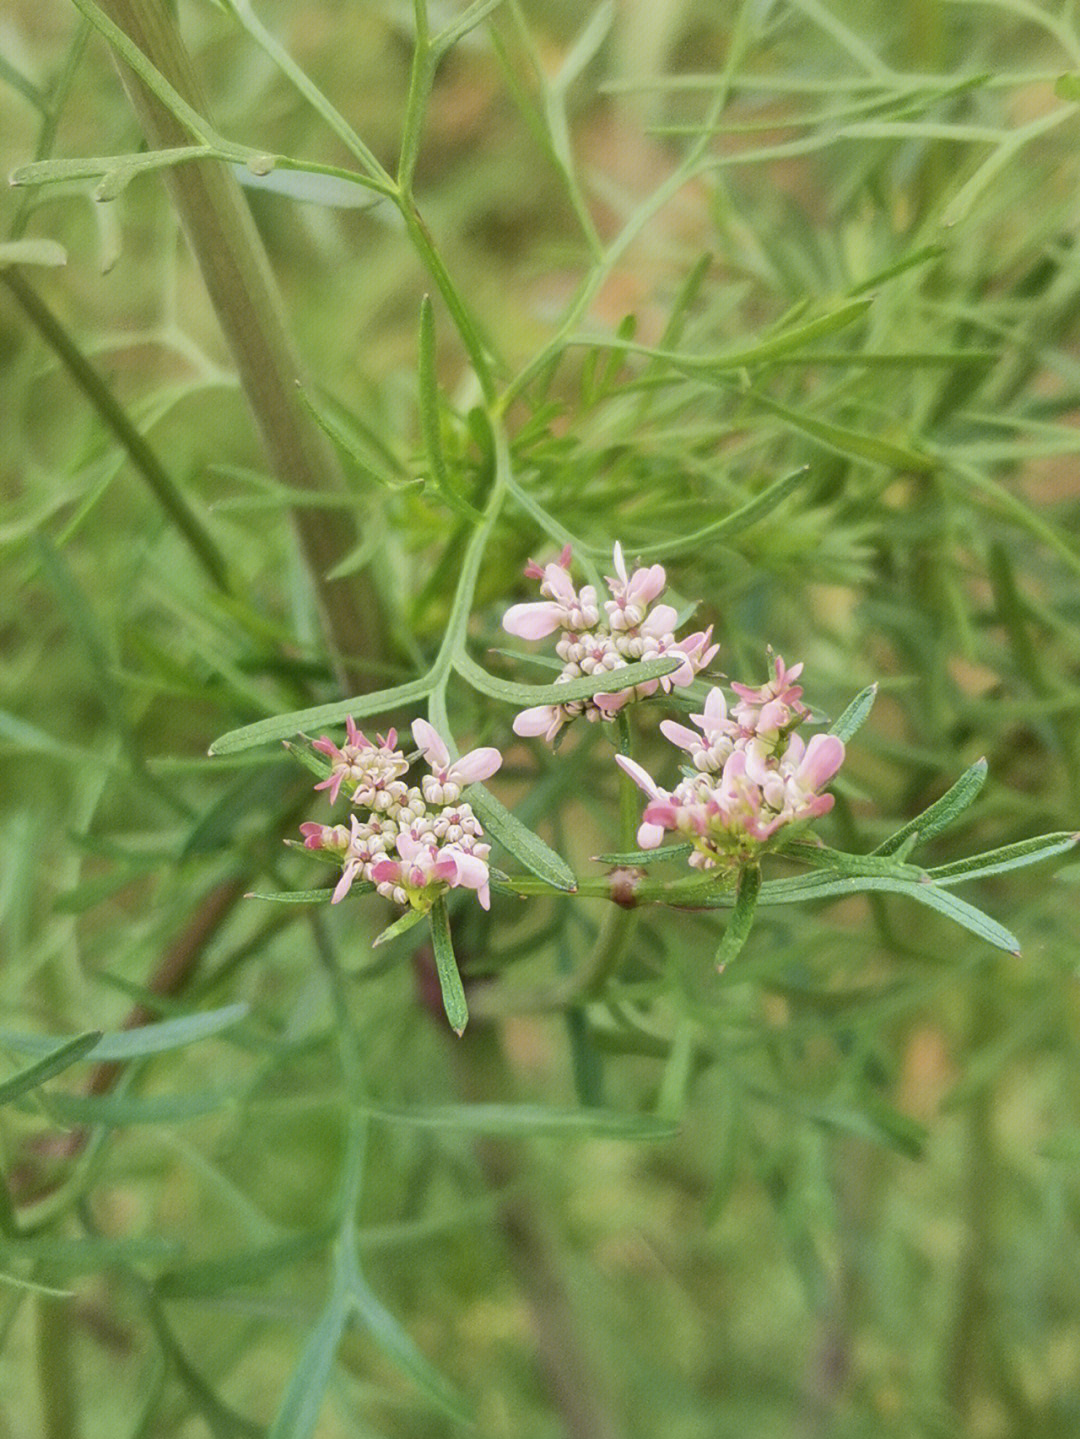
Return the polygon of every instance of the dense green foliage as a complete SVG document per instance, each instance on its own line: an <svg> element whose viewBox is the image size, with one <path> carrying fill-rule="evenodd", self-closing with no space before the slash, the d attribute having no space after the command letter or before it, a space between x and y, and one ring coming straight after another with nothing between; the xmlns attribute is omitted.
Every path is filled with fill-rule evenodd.
<svg viewBox="0 0 1080 1439"><path fill-rule="evenodd" d="M17 184L0 195L2 666L0 829L0 1439L449 1437L704 1439L779 1434L1057 1439L1080 1425L1075 829L1080 825L1080 541L1077 191L1080 35L1056 0L860 5L813 0L555 5L524 0L398 5L183 0L179 34L159 0L14 0L0 28L0 159ZM613 764L616 743L674 781L659 695L617 725L574 724L557 752L512 734L513 714L553 680L551 656L502 632L506 606L536 597L521 568L571 545L582 575L606 574L613 542L667 569L672 604L721 642L713 673L763 682L767 646L798 662L815 716L850 737L831 815L739 886L689 893L681 857L641 866L634 909L610 902L633 853L642 798ZM302 733L339 736L346 713L383 728L424 714L462 749L495 744L507 758L475 805L497 846L491 912L457 894L371 948L397 914L370 892L329 908L318 857L282 848L318 810ZM241 182L275 281L267 279L232 176Z"/></svg>

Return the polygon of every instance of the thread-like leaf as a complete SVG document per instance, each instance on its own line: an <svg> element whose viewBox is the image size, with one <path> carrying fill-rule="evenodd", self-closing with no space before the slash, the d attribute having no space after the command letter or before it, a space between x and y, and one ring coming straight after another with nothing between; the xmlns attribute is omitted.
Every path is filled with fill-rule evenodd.
<svg viewBox="0 0 1080 1439"><path fill-rule="evenodd" d="M527 1104L485 1103L462 1105L400 1106L384 1104L362 1106L364 1112L377 1119L425 1128L521 1138L593 1136L601 1138L649 1141L669 1138L677 1132L678 1126L674 1120L650 1115L639 1115L600 1109L565 1109Z"/></svg>
<svg viewBox="0 0 1080 1439"><path fill-rule="evenodd" d="M236 1024L248 1015L249 1007L245 1001L202 1013L189 1015L126 1031L105 1035L82 1055L83 1059L97 1061L124 1061L183 1047L216 1034ZM16 1033L5 1029L0 1031L0 1045L19 1053L46 1056L68 1042L67 1037Z"/></svg>
<svg viewBox="0 0 1080 1439"><path fill-rule="evenodd" d="M102 1031L90 1031L63 1043L39 1060L0 1084L0 1104L6 1104L32 1090L85 1056L102 1038Z"/></svg>

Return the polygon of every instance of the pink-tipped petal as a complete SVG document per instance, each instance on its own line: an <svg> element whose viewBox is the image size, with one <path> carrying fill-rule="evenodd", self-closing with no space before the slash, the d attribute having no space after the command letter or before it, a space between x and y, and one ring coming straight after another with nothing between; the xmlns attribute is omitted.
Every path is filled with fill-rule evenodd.
<svg viewBox="0 0 1080 1439"><path fill-rule="evenodd" d="M551 634L562 625L565 614L563 605L548 601L512 605L503 616L502 626L509 633L527 640L536 640Z"/></svg>
<svg viewBox="0 0 1080 1439"><path fill-rule="evenodd" d="M797 771L797 779L801 785L814 790L819 789L833 778L843 763L845 751L842 741L835 735L817 734L810 741Z"/></svg>

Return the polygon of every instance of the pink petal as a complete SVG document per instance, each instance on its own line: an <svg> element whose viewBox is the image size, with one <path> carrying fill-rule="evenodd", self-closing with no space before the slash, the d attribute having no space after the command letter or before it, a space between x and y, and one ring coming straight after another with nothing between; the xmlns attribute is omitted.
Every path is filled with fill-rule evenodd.
<svg viewBox="0 0 1080 1439"><path fill-rule="evenodd" d="M609 692L598 693L593 696L593 700L597 707L605 714L614 715L629 702L633 699L633 690L624 690L617 692Z"/></svg>
<svg viewBox="0 0 1080 1439"><path fill-rule="evenodd" d="M643 791L656 800L667 798L665 792L661 790L652 777L642 766L632 759L622 754L616 754L615 758L616 762L623 770Z"/></svg>
<svg viewBox="0 0 1080 1439"><path fill-rule="evenodd" d="M350 861L345 867L341 877L332 895L331 902L336 904L346 897L360 867L358 862Z"/></svg>
<svg viewBox="0 0 1080 1439"><path fill-rule="evenodd" d="M661 637L673 632L678 620L678 612L672 605L662 604L654 607L641 626L642 633L652 636Z"/></svg>
<svg viewBox="0 0 1080 1439"><path fill-rule="evenodd" d="M810 741L796 773L796 778L801 785L814 790L819 789L833 778L843 763L846 751L842 742L836 735L817 734Z"/></svg>
<svg viewBox="0 0 1080 1439"><path fill-rule="evenodd" d="M315 790L329 789L328 797L331 804L335 804L346 773L344 769L338 769L325 779L314 786Z"/></svg>
<svg viewBox="0 0 1080 1439"><path fill-rule="evenodd" d="M548 601L512 605L503 617L502 624L507 632L527 640L541 639L562 626L565 615L564 606Z"/></svg>
<svg viewBox="0 0 1080 1439"><path fill-rule="evenodd" d="M660 730L670 742L687 751L693 752L703 749L703 744L701 735L674 721L665 720L660 723Z"/></svg>
<svg viewBox="0 0 1080 1439"><path fill-rule="evenodd" d="M639 848L648 850L659 847L663 840L665 832L664 827L644 820L637 830L637 840Z"/></svg>
<svg viewBox="0 0 1080 1439"><path fill-rule="evenodd" d="M566 569L561 564L549 564L545 569L545 582L558 601L564 606L569 607L575 602L577 597L572 578Z"/></svg>
<svg viewBox="0 0 1080 1439"><path fill-rule="evenodd" d="M446 743L430 723L419 717L411 726L414 740L432 770L444 770L449 763L450 757Z"/></svg>
<svg viewBox="0 0 1080 1439"><path fill-rule="evenodd" d="M465 784L481 781L491 776L500 768L503 758L499 750L493 747L481 747L469 752L451 765L448 776L455 782Z"/></svg>
<svg viewBox="0 0 1080 1439"><path fill-rule="evenodd" d="M512 727L515 734L524 737L534 737L544 734L555 720L558 713L557 706L548 705L534 707L521 712L513 720Z"/></svg>
<svg viewBox="0 0 1080 1439"><path fill-rule="evenodd" d="M634 603L647 605L663 591L666 585L666 573L663 567L658 564L646 569L642 568L635 571L629 582L629 592Z"/></svg>

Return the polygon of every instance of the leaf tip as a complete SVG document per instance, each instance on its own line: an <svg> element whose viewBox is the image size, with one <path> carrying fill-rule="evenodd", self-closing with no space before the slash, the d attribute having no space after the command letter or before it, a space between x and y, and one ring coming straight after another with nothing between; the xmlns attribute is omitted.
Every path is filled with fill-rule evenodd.
<svg viewBox="0 0 1080 1439"><path fill-rule="evenodd" d="M460 1027L455 1026L451 1026L455 1034L459 1039L462 1038L468 1021L464 1021Z"/></svg>

